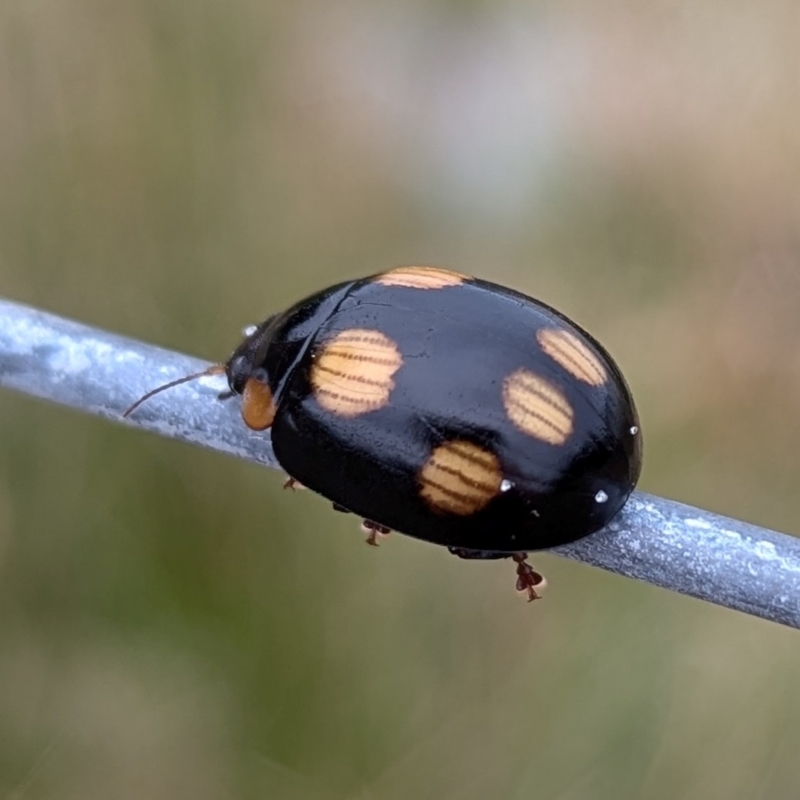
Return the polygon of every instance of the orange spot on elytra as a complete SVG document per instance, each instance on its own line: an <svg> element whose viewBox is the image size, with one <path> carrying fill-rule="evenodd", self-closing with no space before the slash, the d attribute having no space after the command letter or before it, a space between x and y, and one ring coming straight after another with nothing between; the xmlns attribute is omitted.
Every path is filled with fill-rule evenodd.
<svg viewBox="0 0 800 800"><path fill-rule="evenodd" d="M466 275L450 270L427 266L408 266L393 269L376 277L375 282L385 286L395 286L420 289L439 289L459 285L470 278Z"/></svg>
<svg viewBox="0 0 800 800"><path fill-rule="evenodd" d="M310 378L316 399L325 410L346 417L353 417L382 407L388 403L390 395L395 385L393 377L404 361L398 347L394 341L379 331L353 328L340 332L324 345L314 358Z"/></svg>
<svg viewBox="0 0 800 800"><path fill-rule="evenodd" d="M452 440L437 446L419 472L418 479L421 489L421 497L436 511L464 516L470 515L482 509L499 493L503 477L497 457L489 451L471 442L463 440Z"/></svg>
<svg viewBox="0 0 800 800"><path fill-rule="evenodd" d="M556 328L542 328L536 332L537 341L545 353L576 378L592 386L601 386L607 381L607 373L605 367L600 359L580 337L570 331Z"/></svg>
<svg viewBox="0 0 800 800"><path fill-rule="evenodd" d="M564 394L555 386L543 378L524 368L520 368L505 378L503 386L503 404L509 418L516 427L530 436L553 445L563 445L572 433L574 411Z"/></svg>

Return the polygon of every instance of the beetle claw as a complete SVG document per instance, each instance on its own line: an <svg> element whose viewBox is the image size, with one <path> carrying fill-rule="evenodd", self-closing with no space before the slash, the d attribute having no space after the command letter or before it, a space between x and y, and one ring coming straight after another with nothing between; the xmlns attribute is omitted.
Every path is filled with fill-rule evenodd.
<svg viewBox="0 0 800 800"><path fill-rule="evenodd" d="M361 524L361 530L366 536L366 544L373 546L379 546L379 541L387 536L391 533L390 529L377 523L367 520L363 520Z"/></svg>
<svg viewBox="0 0 800 800"><path fill-rule="evenodd" d="M547 586L547 582L543 575L535 571L533 567L527 562L527 553L518 553L511 556L517 565L516 570L517 574L516 587L517 591L521 594L527 594L527 600L530 602L541 598L543 593Z"/></svg>
<svg viewBox="0 0 800 800"><path fill-rule="evenodd" d="M294 478L290 476L288 476L283 485L283 489L299 490L303 490L307 488Z"/></svg>

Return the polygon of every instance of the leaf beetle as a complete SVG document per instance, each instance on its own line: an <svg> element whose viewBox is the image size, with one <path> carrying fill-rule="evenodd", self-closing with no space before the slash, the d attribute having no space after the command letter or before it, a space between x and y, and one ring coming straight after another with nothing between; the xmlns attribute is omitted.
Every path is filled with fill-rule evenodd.
<svg viewBox="0 0 800 800"><path fill-rule="evenodd" d="M286 486L305 486L331 501L336 509L360 515L369 544L393 530L443 546L462 558L512 558L516 562L517 588L530 600L538 598L547 582L526 561L527 552L572 542L605 526L623 506L640 476L643 444L634 401L618 366L595 339L559 312L514 290L446 269L413 265L342 283L318 292L249 330L227 362L200 374L226 373L231 395L240 396L243 422L254 431L270 429L275 458L290 477ZM125 415L156 392L198 376L192 375L159 387L138 400Z"/></svg>

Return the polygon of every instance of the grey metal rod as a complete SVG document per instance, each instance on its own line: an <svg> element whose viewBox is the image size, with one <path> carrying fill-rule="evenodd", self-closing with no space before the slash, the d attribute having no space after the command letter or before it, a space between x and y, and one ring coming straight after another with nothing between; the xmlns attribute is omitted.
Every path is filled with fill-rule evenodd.
<svg viewBox="0 0 800 800"><path fill-rule="evenodd" d="M240 423L237 401L221 402L215 398L227 387L222 377L205 377L155 396L125 420L121 413L143 393L161 384L207 367L208 363L81 324L13 302L0 300L0 385L166 436L194 443L277 468L268 433L255 435ZM560 555L769 620L800 629L800 539L637 491L621 513L603 530L577 542L554 549Z"/></svg>
<svg viewBox="0 0 800 800"><path fill-rule="evenodd" d="M173 438L198 444L273 467L278 466L271 449L269 433L255 434L241 424L236 402L217 402L216 397L228 387L222 376L202 378L155 396L128 418L122 418L122 412L144 393L168 381L205 369L209 364L194 358L94 328L20 304L0 299L0 385L28 394Z"/></svg>

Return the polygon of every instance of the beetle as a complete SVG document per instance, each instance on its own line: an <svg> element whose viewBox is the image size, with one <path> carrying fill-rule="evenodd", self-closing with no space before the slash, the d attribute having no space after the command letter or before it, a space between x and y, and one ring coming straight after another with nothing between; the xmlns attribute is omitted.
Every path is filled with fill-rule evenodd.
<svg viewBox="0 0 800 800"><path fill-rule="evenodd" d="M527 552L575 541L605 526L623 506L640 476L643 444L636 409L628 386L614 360L594 338L558 311L517 291L447 269L411 265L327 287L252 328L228 360L200 374L225 373L230 391L224 396L240 396L243 422L254 431L269 429L276 459L289 476L286 486L305 486L333 502L334 508L361 516L370 545L393 530L445 547L461 558L514 558L518 590L534 601L547 583L526 561ZM136 401L126 415L154 393L197 376L192 375L157 388Z"/></svg>

